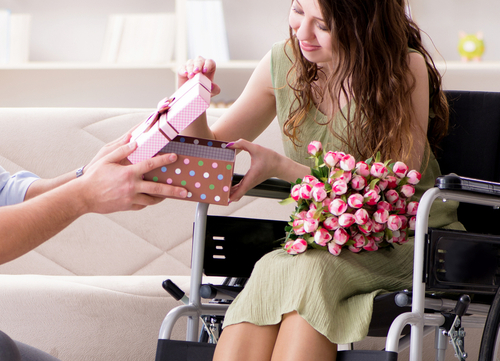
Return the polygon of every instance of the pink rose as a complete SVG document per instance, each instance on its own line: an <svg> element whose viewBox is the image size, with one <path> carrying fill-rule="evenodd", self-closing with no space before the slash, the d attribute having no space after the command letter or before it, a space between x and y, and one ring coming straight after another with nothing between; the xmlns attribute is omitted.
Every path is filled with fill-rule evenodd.
<svg viewBox="0 0 500 361"><path fill-rule="evenodd" d="M393 169L394 174L399 178L404 178L406 175L408 171L408 166L404 163L399 161L394 164Z"/></svg>
<svg viewBox="0 0 500 361"><path fill-rule="evenodd" d="M356 242L352 245L357 248L362 248L366 243L366 239L364 235L359 233L353 237L354 242Z"/></svg>
<svg viewBox="0 0 500 361"><path fill-rule="evenodd" d="M391 189L395 189L398 185L400 181L400 179L394 176L390 175L389 174L386 178L386 179L388 183L387 188Z"/></svg>
<svg viewBox="0 0 500 361"><path fill-rule="evenodd" d="M298 212L297 217L300 219L305 220L307 217L307 211L303 211L299 213Z"/></svg>
<svg viewBox="0 0 500 361"><path fill-rule="evenodd" d="M353 246L349 246L348 248L351 252L355 253L359 253L362 249L362 248L355 247Z"/></svg>
<svg viewBox="0 0 500 361"><path fill-rule="evenodd" d="M395 203L394 208L397 212L397 214L405 214L406 212L406 207L407 201L401 198Z"/></svg>
<svg viewBox="0 0 500 361"><path fill-rule="evenodd" d="M345 228L349 227L355 223L356 221L355 217L353 214L349 213L343 213L343 214L339 216L338 221L340 226Z"/></svg>
<svg viewBox="0 0 500 361"><path fill-rule="evenodd" d="M390 215L388 218L387 223L387 227L392 231L396 231L400 229L402 225L402 224L401 220L398 215Z"/></svg>
<svg viewBox="0 0 500 361"><path fill-rule="evenodd" d="M414 216L412 216L409 220L408 224L408 228L411 230L415 230L416 221L416 217Z"/></svg>
<svg viewBox="0 0 500 361"><path fill-rule="evenodd" d="M376 162L371 166L370 170L370 174L375 177L378 178L384 179L388 174L388 170L386 166L382 163L378 162Z"/></svg>
<svg viewBox="0 0 500 361"><path fill-rule="evenodd" d="M407 228L408 222L408 218L402 215L398 215L398 217L399 217L401 221L401 225L400 229L404 229Z"/></svg>
<svg viewBox="0 0 500 361"><path fill-rule="evenodd" d="M386 226L384 225L386 224L379 223L375 221L373 222L372 223L372 232L375 233L379 233L384 231Z"/></svg>
<svg viewBox="0 0 500 361"><path fill-rule="evenodd" d="M332 200L331 198L325 198L322 203L322 207L324 207L328 208Z"/></svg>
<svg viewBox="0 0 500 361"><path fill-rule="evenodd" d="M403 244L407 243L409 240L409 239L406 232L405 231L401 231L398 240L398 244L402 245Z"/></svg>
<svg viewBox="0 0 500 361"><path fill-rule="evenodd" d="M389 202L391 204L395 204L399 199L399 195L397 191L393 189L391 189L385 192L385 197L388 203Z"/></svg>
<svg viewBox="0 0 500 361"><path fill-rule="evenodd" d="M341 246L343 245L349 240L349 236L347 232L342 228L338 228L334 233L333 239L333 243L335 243Z"/></svg>
<svg viewBox="0 0 500 361"><path fill-rule="evenodd" d="M322 246L326 246L327 243L333 238L331 234L327 230L323 228L319 228L315 233L314 237L314 241L318 244Z"/></svg>
<svg viewBox="0 0 500 361"><path fill-rule="evenodd" d="M377 245L373 239L369 238L367 244L362 248L365 249L367 251L376 251L378 250L378 246Z"/></svg>
<svg viewBox="0 0 500 361"><path fill-rule="evenodd" d="M291 242L287 242L287 245L289 245L287 248L287 252L290 254L297 254L305 252L307 248L307 243L304 239L300 238L297 238L290 246L289 243Z"/></svg>
<svg viewBox="0 0 500 361"><path fill-rule="evenodd" d="M385 201L381 201L377 203L377 209L384 209L390 212L391 210L392 212L393 206L391 204Z"/></svg>
<svg viewBox="0 0 500 361"><path fill-rule="evenodd" d="M348 205L353 208L357 209L362 207L363 205L364 198L361 194L357 193L353 193L355 194L350 195L348 199Z"/></svg>
<svg viewBox="0 0 500 361"><path fill-rule="evenodd" d="M356 164L356 173L361 176L364 177L368 177L370 174L370 168L365 162L361 161Z"/></svg>
<svg viewBox="0 0 500 361"><path fill-rule="evenodd" d="M312 185L310 186L313 186L320 181L315 177L311 175L307 175L303 177L302 181L303 185L305 183Z"/></svg>
<svg viewBox="0 0 500 361"><path fill-rule="evenodd" d="M340 216L342 214L347 210L348 206L345 202L338 198L337 198L333 200L332 201L329 206L329 212L336 216Z"/></svg>
<svg viewBox="0 0 500 361"><path fill-rule="evenodd" d="M348 189L347 183L343 180L338 180L334 182L332 186L332 192L333 192L337 195L342 195L346 193Z"/></svg>
<svg viewBox="0 0 500 361"><path fill-rule="evenodd" d="M371 205L376 205L380 198L380 194L378 194L376 190L370 190L364 194L364 197L366 201L366 204Z"/></svg>
<svg viewBox="0 0 500 361"><path fill-rule="evenodd" d="M411 216L415 216L417 214L419 202L409 202L407 206L407 214Z"/></svg>
<svg viewBox="0 0 500 361"><path fill-rule="evenodd" d="M406 184L402 186L400 192L403 196L407 198L411 198L415 193L415 189L412 185L408 184Z"/></svg>
<svg viewBox="0 0 500 361"><path fill-rule="evenodd" d="M338 220L339 219L335 216L333 216L326 218L323 222L323 227L327 229L328 230L335 230L339 228L340 226Z"/></svg>
<svg viewBox="0 0 500 361"><path fill-rule="evenodd" d="M336 167L339 160L339 158L337 157L337 153L332 151L328 151L324 156L324 163L331 168Z"/></svg>
<svg viewBox="0 0 500 361"><path fill-rule="evenodd" d="M310 155L315 156L316 156L320 154L323 148L321 142L317 141L312 141L308 146L307 150Z"/></svg>
<svg viewBox="0 0 500 361"><path fill-rule="evenodd" d="M350 171L354 169L356 165L356 163L355 159L352 155L348 154L347 153L340 161L340 166L343 170L348 171Z"/></svg>
<svg viewBox="0 0 500 361"><path fill-rule="evenodd" d="M369 220L368 222L362 225L358 225L358 230L362 233L366 235L368 235L372 233L373 229L373 221Z"/></svg>
<svg viewBox="0 0 500 361"><path fill-rule="evenodd" d="M319 225L319 221L317 219L311 218L307 218L304 222L304 229L306 233L310 233L315 232Z"/></svg>
<svg viewBox="0 0 500 361"><path fill-rule="evenodd" d="M327 197L327 193L325 189L325 184L320 182L317 182L313 187L312 191L312 195L313 199L317 202L321 202Z"/></svg>
<svg viewBox="0 0 500 361"><path fill-rule="evenodd" d="M352 179L351 181L351 185L353 189L359 191L365 188L366 186L366 180L363 176L359 175L355 175Z"/></svg>
<svg viewBox="0 0 500 361"><path fill-rule="evenodd" d="M291 191L291 196L293 200L298 201L298 200L300 197L300 190L301 186L302 185L298 184L294 186Z"/></svg>
<svg viewBox="0 0 500 361"><path fill-rule="evenodd" d="M378 185L382 191L386 189L388 187L388 183L389 183L386 179L380 181L379 180Z"/></svg>
<svg viewBox="0 0 500 361"><path fill-rule="evenodd" d="M408 183L411 184L415 185L419 183L421 179L421 174L418 172L414 170L412 170L407 173Z"/></svg>
<svg viewBox="0 0 500 361"><path fill-rule="evenodd" d="M344 171L338 178L337 176L337 180L342 180L346 182L347 184L352 178L352 173L349 171Z"/></svg>
<svg viewBox="0 0 500 361"><path fill-rule="evenodd" d="M354 214L355 220L358 225L363 225L367 223L369 221L370 217L368 213L365 209L361 208L362 209L358 209Z"/></svg>
<svg viewBox="0 0 500 361"><path fill-rule="evenodd" d="M331 254L335 256L337 256L341 253L342 247L342 246L337 244L334 242L329 242L328 245L328 249Z"/></svg>
<svg viewBox="0 0 500 361"><path fill-rule="evenodd" d="M292 225L295 234L298 235L302 235L306 233L304 229L304 220L299 219L295 219L293 222L293 227Z"/></svg>
<svg viewBox="0 0 500 361"><path fill-rule="evenodd" d="M299 194L300 198L307 200L311 199L312 186L311 185L306 183L307 184L302 184L301 189L300 187Z"/></svg>
<svg viewBox="0 0 500 361"><path fill-rule="evenodd" d="M288 254L296 254L294 250L293 252L292 246L294 242L295 241L292 240L288 241L285 245L285 249Z"/></svg>
<svg viewBox="0 0 500 361"><path fill-rule="evenodd" d="M388 220L389 216L389 212L385 209L381 208L374 212L373 217L374 221L380 224L385 224Z"/></svg>

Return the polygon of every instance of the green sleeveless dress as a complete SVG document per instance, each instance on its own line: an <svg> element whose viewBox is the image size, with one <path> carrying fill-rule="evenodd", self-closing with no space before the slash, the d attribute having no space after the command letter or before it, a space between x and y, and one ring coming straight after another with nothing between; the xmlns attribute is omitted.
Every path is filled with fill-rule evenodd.
<svg viewBox="0 0 500 361"><path fill-rule="evenodd" d="M356 342L366 337L372 314L373 298L380 293L412 288L413 240L403 245L397 245L392 249L387 248L372 252L353 253L344 249L339 256L334 256L323 250L311 250L293 257L282 250L276 250L266 255L258 261L248 282L243 291L231 304L225 318L224 326L244 322L248 322L258 325L272 325L281 322L282 315L296 310L311 326L334 343L341 344ZM325 116L313 107L302 127L300 136L303 146L296 149L286 136L282 137L286 155L296 161L310 166L307 160L307 146L311 140L321 141L325 150L339 150L348 152L324 125L318 125L327 120ZM286 75L292 64L284 52L284 42L273 45L271 65L271 69L277 105L277 115L281 127L287 118L293 94L286 85ZM444 202L437 200L433 205L430 217L430 226L458 229L464 228L456 219L457 202ZM420 198L424 191L434 185L435 178L440 175L439 165L431 154L427 167L422 172L422 178L416 190L416 198ZM342 130L346 120L339 114L335 119L336 130Z"/></svg>

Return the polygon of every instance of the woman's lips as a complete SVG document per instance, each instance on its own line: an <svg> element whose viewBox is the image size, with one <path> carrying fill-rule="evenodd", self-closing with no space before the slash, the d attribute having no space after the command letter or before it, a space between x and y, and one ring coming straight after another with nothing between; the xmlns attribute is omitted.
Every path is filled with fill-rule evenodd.
<svg viewBox="0 0 500 361"><path fill-rule="evenodd" d="M300 42L300 46L302 50L310 52L313 51L319 50L322 47Z"/></svg>

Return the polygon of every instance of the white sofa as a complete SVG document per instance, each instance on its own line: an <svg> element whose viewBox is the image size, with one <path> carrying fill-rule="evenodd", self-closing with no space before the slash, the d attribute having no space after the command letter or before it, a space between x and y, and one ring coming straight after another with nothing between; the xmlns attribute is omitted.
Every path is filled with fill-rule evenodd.
<svg viewBox="0 0 500 361"><path fill-rule="evenodd" d="M102 360L154 360L159 329L163 318L171 308L180 304L162 290L161 282L169 277L184 290L189 290L192 221L197 203L168 199L160 204L138 212L127 212L108 215L89 214L79 219L55 237L21 258L0 266L0 329L15 339L39 348L65 361ZM105 109L1 108L0 113L0 164L10 172L27 169L45 178L58 175L85 165L101 147L145 119L154 110L148 109ZM210 213L215 214L267 218L288 219L293 206L280 206L277 201L245 197L227 207L210 205ZM282 152L280 130L274 122L256 141ZM244 173L249 165L249 157L243 153L237 156L235 169L236 173ZM174 339L185 339L185 322L181 320L174 331ZM361 343L362 348L377 348L383 345L383 340L368 339ZM426 359L432 358L433 335L429 335L427 343ZM211 122L220 114L220 109L209 109ZM475 342L468 341L467 348L473 360ZM447 359L452 360L454 355L450 351ZM399 360L406 358L404 352Z"/></svg>

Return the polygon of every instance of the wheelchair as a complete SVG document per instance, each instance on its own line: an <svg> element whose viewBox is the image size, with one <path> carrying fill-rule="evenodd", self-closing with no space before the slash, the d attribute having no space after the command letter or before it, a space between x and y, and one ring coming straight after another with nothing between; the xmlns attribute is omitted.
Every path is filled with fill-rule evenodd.
<svg viewBox="0 0 500 361"><path fill-rule="evenodd" d="M467 357L464 326L483 328L483 332L478 361L500 360L499 334L500 316L500 270L499 266L500 238L497 224L500 220L500 156L500 93L484 92L446 91L450 107L450 133L443 141L438 159L443 175L436 180L436 186L426 191L420 201L417 217L415 235L413 289L379 295L375 299L372 319L368 336L386 337L384 350L353 350L349 345L339 348L337 359L341 361L371 360L376 361L397 360L399 351L409 347L409 361L422 361L423 336L434 331L436 360L444 361L448 342L458 359L464 361ZM276 247L276 241L283 237L286 222L214 216L208 215L208 204L198 203L193 232L192 267L189 299L167 279L163 285L175 298L186 303L171 310L166 316L160 328L156 357L156 361L211 360L225 313L231 301L243 287L256 261L263 255ZM435 199L459 201L458 218L466 227L467 232L428 228L428 214ZM281 199L288 197L291 185L276 179L269 179L248 192L247 196ZM180 317L187 317L187 330L186 341L170 340L172 329ZM202 274L226 277L222 285L202 285ZM242 176L234 175L234 184L240 180ZM203 304L202 298L212 300Z"/></svg>

